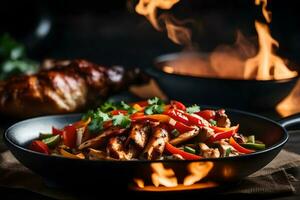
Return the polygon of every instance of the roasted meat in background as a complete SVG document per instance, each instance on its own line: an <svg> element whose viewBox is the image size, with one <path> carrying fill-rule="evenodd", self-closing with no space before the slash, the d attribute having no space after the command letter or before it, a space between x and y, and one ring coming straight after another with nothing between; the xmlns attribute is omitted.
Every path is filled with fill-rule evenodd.
<svg viewBox="0 0 300 200"><path fill-rule="evenodd" d="M0 88L0 113L11 117L22 118L42 115L68 113L81 111L94 106L105 100L108 96L125 89L132 84L139 84L147 81L147 77L141 74L138 69L125 70L122 66L105 67L83 60L74 60L69 62L57 63L52 66L43 67L38 73L31 75L24 75L11 77L7 80L2 82Z"/></svg>

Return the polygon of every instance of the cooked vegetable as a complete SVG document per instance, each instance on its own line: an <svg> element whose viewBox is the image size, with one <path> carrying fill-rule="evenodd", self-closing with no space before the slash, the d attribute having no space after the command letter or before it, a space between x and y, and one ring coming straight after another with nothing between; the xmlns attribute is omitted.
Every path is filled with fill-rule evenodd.
<svg viewBox="0 0 300 200"><path fill-rule="evenodd" d="M53 134L51 133L40 133L39 135L39 139L42 140L53 136Z"/></svg>
<svg viewBox="0 0 300 200"><path fill-rule="evenodd" d="M29 150L30 148L33 152L34 151L46 154L50 154L50 151L47 145L43 142L38 140L34 140L34 142L33 140L29 146Z"/></svg>
<svg viewBox="0 0 300 200"><path fill-rule="evenodd" d="M196 150L188 146L184 146L184 151L189 153L196 154Z"/></svg>
<svg viewBox="0 0 300 200"><path fill-rule="evenodd" d="M242 146L249 149L256 150L261 150L265 149L265 144L255 143L244 143L240 145Z"/></svg>
<svg viewBox="0 0 300 200"><path fill-rule="evenodd" d="M250 143L255 143L255 136L253 135L249 136L248 135L247 142Z"/></svg>
<svg viewBox="0 0 300 200"><path fill-rule="evenodd" d="M44 138L42 141L50 148L55 148L58 143L59 143L60 139L60 135L53 135L55 136Z"/></svg>
<svg viewBox="0 0 300 200"><path fill-rule="evenodd" d="M197 155L186 152L179 149L168 143L166 145L166 151L174 155L174 154L178 154L184 158L184 159L189 160L198 160L202 158L202 157Z"/></svg>
<svg viewBox="0 0 300 200"><path fill-rule="evenodd" d="M217 133L211 137L209 139L210 142L212 142L227 138L229 138L233 135L238 131L239 125L236 126L231 128L226 130L227 131Z"/></svg>
<svg viewBox="0 0 300 200"><path fill-rule="evenodd" d="M229 140L229 144L238 151L242 153L248 154L254 152L253 150L247 149L239 145L233 138L232 136Z"/></svg>
<svg viewBox="0 0 300 200"><path fill-rule="evenodd" d="M183 111L186 111L186 106L182 103L178 101L172 100L170 103L172 107L173 105L173 107Z"/></svg>
<svg viewBox="0 0 300 200"><path fill-rule="evenodd" d="M65 127L60 129L52 127L52 133L41 133L38 140L34 140L29 148L33 150L47 154L62 156L75 159L108 160L131 160L138 159L155 160L166 159L197 160L203 158L215 158L236 156L251 153L265 148L265 144L256 139L254 135L246 136L238 133L239 125L230 126L231 122L224 109L199 111L199 106L195 105L188 107L177 101L172 101L168 104L156 97L145 101L128 104L124 102L117 103L107 102L103 103L99 108L89 111L78 121Z"/></svg>
<svg viewBox="0 0 300 200"><path fill-rule="evenodd" d="M204 111L196 112L196 114L202 117L207 120L209 120L213 119L211 120L215 119L216 112L213 110L202 110Z"/></svg>

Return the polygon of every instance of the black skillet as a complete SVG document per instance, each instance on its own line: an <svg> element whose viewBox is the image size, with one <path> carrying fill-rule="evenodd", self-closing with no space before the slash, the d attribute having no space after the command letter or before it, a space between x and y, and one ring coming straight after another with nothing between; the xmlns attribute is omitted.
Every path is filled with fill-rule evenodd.
<svg viewBox="0 0 300 200"><path fill-rule="evenodd" d="M163 163L166 168L179 169L179 173L184 170L191 161L174 160L170 161L99 161L79 160L53 156L49 156L28 150L26 147L30 141L38 137L40 132L49 132L52 126L58 127L62 127L79 119L81 114L73 114L71 115L62 115L41 117L30 119L16 123L7 130L4 135L4 140L11 151L20 162L30 169L43 177L49 183L62 186L86 186L90 187L96 185L90 184L97 182L97 186L103 185L108 186L120 186L126 189L128 184L132 182L133 177L142 175L146 173L150 174L149 168L151 163ZM267 145L267 149L250 154L234 157L200 160L197 162L205 162L209 161L213 164L213 168L205 179L219 182L234 181L240 180L249 175L262 168L274 159L288 139L288 134L285 128L300 122L300 116L294 116L279 123L264 117L246 112L235 110L226 110L234 125L240 123L240 133L253 134Z"/></svg>
<svg viewBox="0 0 300 200"><path fill-rule="evenodd" d="M207 105L217 105L223 107L227 107L251 111L256 110L268 109L273 108L289 94L295 85L299 78L299 75L293 78L278 80L245 80L217 78L201 77L192 76L188 75L172 74L162 71L162 67L183 57L198 57L201 59L207 59L206 54L194 53L175 53L171 54L168 54L157 57L154 62L154 67L150 67L146 69L148 74L154 78L162 89L170 99L176 99L188 103L192 103L196 98L200 104Z"/></svg>

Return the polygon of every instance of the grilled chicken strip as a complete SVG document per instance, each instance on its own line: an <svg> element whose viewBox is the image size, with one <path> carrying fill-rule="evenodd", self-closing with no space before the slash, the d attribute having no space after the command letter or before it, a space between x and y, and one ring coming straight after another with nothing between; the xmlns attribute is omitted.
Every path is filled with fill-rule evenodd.
<svg viewBox="0 0 300 200"><path fill-rule="evenodd" d="M154 128L152 136L151 136L149 141L145 148L143 153L143 157L148 160L154 160L160 158L164 150L167 141L168 143L169 139L169 136L167 131L163 126L159 126Z"/></svg>
<svg viewBox="0 0 300 200"><path fill-rule="evenodd" d="M123 160L130 160L133 156L131 152L126 152L124 145L124 142L125 138L119 137L114 137L109 140L109 141L106 148L107 154L108 155L113 158Z"/></svg>
<svg viewBox="0 0 300 200"><path fill-rule="evenodd" d="M151 128L149 124L134 124L132 128L127 139L126 144L132 144L132 143L138 147L140 149L144 149L145 146L148 140L149 135L151 130Z"/></svg>
<svg viewBox="0 0 300 200"><path fill-rule="evenodd" d="M210 148L204 143L199 143L200 155L204 157L205 158L218 158L220 157L220 153L218 148Z"/></svg>
<svg viewBox="0 0 300 200"><path fill-rule="evenodd" d="M81 150L87 148L96 148L104 143L109 138L114 136L119 135L125 132L127 130L125 129L120 129L117 127L113 127L109 128L99 135L98 136L88 140L83 143L79 145L78 149Z"/></svg>
<svg viewBox="0 0 300 200"><path fill-rule="evenodd" d="M177 145L187 141L195 137L199 134L199 128L197 127L195 127L195 129L179 135L178 137L171 140L170 143L170 144L175 145Z"/></svg>
<svg viewBox="0 0 300 200"><path fill-rule="evenodd" d="M229 127L231 126L231 122L227 115L226 114L224 109L219 109L221 110L216 111L216 115L215 118L217 125L217 126L222 127Z"/></svg>
<svg viewBox="0 0 300 200"><path fill-rule="evenodd" d="M72 60L68 65L61 64L41 70L36 74L31 75L15 76L1 83L0 88L0 113L17 118L22 118L41 115L77 112L93 106L106 99L110 95L128 87L129 86L136 83L141 83L148 80L145 76L141 75L140 71L135 69L125 71L121 66L110 67L106 67L91 63L85 60Z"/></svg>
<svg viewBox="0 0 300 200"><path fill-rule="evenodd" d="M201 127L199 132L198 139L200 142L204 142L209 138L214 135L214 130L212 128L208 127Z"/></svg>
<svg viewBox="0 0 300 200"><path fill-rule="evenodd" d="M222 157L225 157L226 153L227 150L230 149L230 152L228 156L235 156L239 155L239 152L228 143L229 142L224 139L221 139L219 142L218 147Z"/></svg>

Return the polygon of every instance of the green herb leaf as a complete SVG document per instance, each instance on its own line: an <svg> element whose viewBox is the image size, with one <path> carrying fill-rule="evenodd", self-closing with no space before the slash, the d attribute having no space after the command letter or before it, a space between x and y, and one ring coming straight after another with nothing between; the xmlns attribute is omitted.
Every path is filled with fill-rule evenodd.
<svg viewBox="0 0 300 200"><path fill-rule="evenodd" d="M122 109L127 110L131 108L131 106L130 106L123 101L121 101L120 105L121 103L121 108L124 108Z"/></svg>
<svg viewBox="0 0 300 200"><path fill-rule="evenodd" d="M209 121L211 125L216 126L217 124L217 122L215 120L211 119Z"/></svg>
<svg viewBox="0 0 300 200"><path fill-rule="evenodd" d="M144 112L145 112L146 115L159 114L163 113L164 111L164 105L151 105L147 107L146 107Z"/></svg>
<svg viewBox="0 0 300 200"><path fill-rule="evenodd" d="M13 75L22 74L31 74L37 72L38 68L38 64L35 62L31 60L26 57L25 48L21 43L19 43L7 34L0 36L0 62L1 60L0 67L0 78L1 80L6 79L11 76Z"/></svg>
<svg viewBox="0 0 300 200"><path fill-rule="evenodd" d="M94 133L99 133L103 128L103 121L102 121L98 119L94 119L89 123L88 127L89 133L96 134Z"/></svg>
<svg viewBox="0 0 300 200"><path fill-rule="evenodd" d="M123 101L121 101L120 104L119 109L125 110L129 113L127 114L132 114L136 112L137 112L133 107L127 104Z"/></svg>
<svg viewBox="0 0 300 200"><path fill-rule="evenodd" d="M158 114L160 114L164 112L164 102L160 99L157 97L155 97L151 99L148 99L148 104L149 104L145 109L144 113L147 115Z"/></svg>
<svg viewBox="0 0 300 200"><path fill-rule="evenodd" d="M174 137L178 137L180 133L179 132L177 129L173 129L171 132L171 133Z"/></svg>
<svg viewBox="0 0 300 200"><path fill-rule="evenodd" d="M186 108L186 111L191 114L197 112L201 111L200 110L200 107L197 105L195 104L191 106Z"/></svg>
<svg viewBox="0 0 300 200"><path fill-rule="evenodd" d="M129 116L126 116L122 114L118 114L120 115L116 115L112 117L114 127L115 126L119 126L123 128L129 128L131 124L131 120L130 120Z"/></svg>
<svg viewBox="0 0 300 200"><path fill-rule="evenodd" d="M82 118L83 120L87 120L90 116L91 120L91 121L89 125L88 124L88 129L90 133L94 134L95 133L99 133L103 128L103 123L108 120L110 120L109 114L102 112L100 108L99 108L95 111L91 111L93 110L88 111Z"/></svg>
<svg viewBox="0 0 300 200"><path fill-rule="evenodd" d="M148 99L148 104L151 105L156 105L154 104L158 105L161 105L165 103L160 99L161 98L155 97L151 99Z"/></svg>
<svg viewBox="0 0 300 200"><path fill-rule="evenodd" d="M100 110L103 112L109 112L115 110L117 110L117 107L115 103L108 101L104 102L100 107Z"/></svg>
<svg viewBox="0 0 300 200"><path fill-rule="evenodd" d="M15 40L10 35L6 34L5 34L0 37L0 58L5 60L6 59L10 59L14 60L18 59L26 57L25 56L25 49L23 45Z"/></svg>
<svg viewBox="0 0 300 200"><path fill-rule="evenodd" d="M225 157L228 157L229 156L231 152L231 148L227 148L225 152Z"/></svg>

